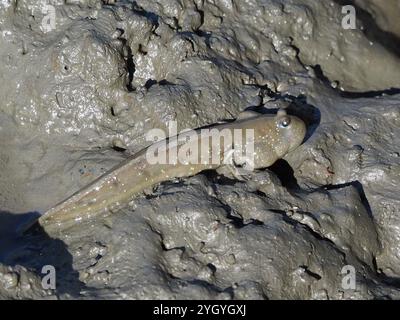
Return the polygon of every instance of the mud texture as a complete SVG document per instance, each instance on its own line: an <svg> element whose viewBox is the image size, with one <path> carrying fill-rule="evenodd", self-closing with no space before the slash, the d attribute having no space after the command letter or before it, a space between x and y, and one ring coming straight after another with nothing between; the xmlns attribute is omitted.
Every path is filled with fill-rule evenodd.
<svg viewBox="0 0 400 320"><path fill-rule="evenodd" d="M44 0L0 0L0 299L400 299L400 31L397 1L350 1L357 10L357 29L345 30L341 26L343 1L269 0L139 0L135 1L63 0L49 1L55 11L55 29L45 32L42 22L49 16ZM168 120L176 120L179 129L200 127L235 118L242 111L248 108L261 112L275 112L281 106L307 122L308 130L304 144L269 168L249 173L240 180L211 171L175 181L168 181L134 199L122 209L109 217L79 224L63 232L49 234L38 228L22 234L23 226L133 153L148 145L145 135L152 128L166 129ZM45 264L56 268L56 290L43 289L41 281ZM356 272L356 289L344 289L342 268L350 264Z"/></svg>

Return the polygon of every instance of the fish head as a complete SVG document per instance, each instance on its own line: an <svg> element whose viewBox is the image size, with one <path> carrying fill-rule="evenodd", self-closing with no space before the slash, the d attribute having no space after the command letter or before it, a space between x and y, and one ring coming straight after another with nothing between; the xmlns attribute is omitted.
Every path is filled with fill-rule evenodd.
<svg viewBox="0 0 400 320"><path fill-rule="evenodd" d="M274 128L276 135L276 142L273 146L275 150L276 155L280 158L284 157L287 153L291 152L301 145L304 140L306 133L306 126L303 120L297 117L292 115L288 115L284 109L280 109L275 117L273 122Z"/></svg>

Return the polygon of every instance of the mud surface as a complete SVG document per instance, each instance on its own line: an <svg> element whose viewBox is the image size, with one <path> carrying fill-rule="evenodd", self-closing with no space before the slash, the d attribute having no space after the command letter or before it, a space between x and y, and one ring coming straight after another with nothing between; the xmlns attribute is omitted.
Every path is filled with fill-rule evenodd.
<svg viewBox="0 0 400 320"><path fill-rule="evenodd" d="M102 1L98 0L50 1L55 11L55 28L46 33L42 23L49 15L47 0L0 0L0 298L119 299L399 299L400 290L400 29L395 11L399 9L397 1L351 1L357 12L357 29L342 29L342 1L270 0L231 1L193 0L174 0ZM306 143L269 168L251 173L240 181L209 171L193 177L163 183L150 192L137 197L118 212L106 218L79 224L64 232L49 234L39 228L21 235L21 226L84 186L131 154L148 145L144 135L152 128L165 129L168 121L176 119L179 129L195 128L234 118L247 107L263 112L275 111L282 106L308 123ZM53 265L57 272L57 290L46 290L40 285L44 265ZM350 264L356 272L356 289L342 288L342 268Z"/></svg>

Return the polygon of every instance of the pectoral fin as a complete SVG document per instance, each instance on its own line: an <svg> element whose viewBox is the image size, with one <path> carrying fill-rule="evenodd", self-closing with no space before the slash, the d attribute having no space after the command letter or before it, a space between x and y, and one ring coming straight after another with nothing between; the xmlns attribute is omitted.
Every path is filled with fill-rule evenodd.
<svg viewBox="0 0 400 320"><path fill-rule="evenodd" d="M236 120L241 120L253 118L260 116L260 113L259 113L255 111L249 110L244 110L246 111L242 111L238 116Z"/></svg>

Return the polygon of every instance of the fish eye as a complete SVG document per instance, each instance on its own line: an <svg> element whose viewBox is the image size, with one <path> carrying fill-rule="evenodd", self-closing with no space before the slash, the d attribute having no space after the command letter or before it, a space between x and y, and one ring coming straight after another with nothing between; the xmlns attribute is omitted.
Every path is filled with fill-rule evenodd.
<svg viewBox="0 0 400 320"><path fill-rule="evenodd" d="M291 123L291 119L290 118L285 116L286 117L281 118L278 123L279 127L283 128L287 128L290 124Z"/></svg>

